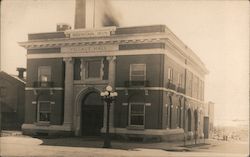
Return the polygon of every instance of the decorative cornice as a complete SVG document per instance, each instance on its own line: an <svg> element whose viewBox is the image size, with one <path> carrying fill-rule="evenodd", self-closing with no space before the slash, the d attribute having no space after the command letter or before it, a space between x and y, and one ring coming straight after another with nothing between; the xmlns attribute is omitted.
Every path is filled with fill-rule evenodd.
<svg viewBox="0 0 250 157"><path fill-rule="evenodd" d="M19 42L19 45L27 49L31 49L50 48L54 48L72 46L85 46L90 45L109 44L119 44L138 43L148 43L161 42L159 41L165 42L167 35L163 33L156 34L146 33L148 34L132 35L115 35L106 37L90 38L63 38L51 39L37 40L33 40L25 42Z"/></svg>

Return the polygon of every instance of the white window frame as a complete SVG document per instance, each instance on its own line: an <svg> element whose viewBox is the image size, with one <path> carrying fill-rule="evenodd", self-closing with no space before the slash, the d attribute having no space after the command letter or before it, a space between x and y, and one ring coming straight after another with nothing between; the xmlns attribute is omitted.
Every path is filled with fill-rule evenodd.
<svg viewBox="0 0 250 157"><path fill-rule="evenodd" d="M40 121L40 103L42 102L42 103L49 103L50 106L50 112L49 113L50 113L50 116L51 116L51 108L52 108L51 103L50 101L38 101L38 105L37 105L37 121L38 123L44 123L47 124L50 123L50 121ZM50 118L51 118L51 117Z"/></svg>
<svg viewBox="0 0 250 157"><path fill-rule="evenodd" d="M132 80L132 74L133 66L138 65L143 65L144 67L144 74L142 75L133 75L134 76L144 76L144 80L143 81L147 80L146 79L146 64L139 63L141 64L130 64L130 71L129 78L130 76L129 80L132 81L134 80Z"/></svg>
<svg viewBox="0 0 250 157"><path fill-rule="evenodd" d="M133 103L129 103L129 117L128 115L129 124L128 122L129 127L141 129L144 129L145 125L145 103L141 102L135 102ZM131 124L131 107L133 104L138 105L143 105L143 125L135 125Z"/></svg>
<svg viewBox="0 0 250 157"><path fill-rule="evenodd" d="M168 81L171 83L173 83L173 75L174 71L173 73L173 68L169 67L168 70Z"/></svg>
<svg viewBox="0 0 250 157"><path fill-rule="evenodd" d="M42 82L41 77L42 75L42 71L41 73L42 69L49 69L50 74L49 75L47 78L49 79L47 81L43 81L43 82L47 82L51 81L52 77L52 71L51 66L39 66L38 69L38 81Z"/></svg>

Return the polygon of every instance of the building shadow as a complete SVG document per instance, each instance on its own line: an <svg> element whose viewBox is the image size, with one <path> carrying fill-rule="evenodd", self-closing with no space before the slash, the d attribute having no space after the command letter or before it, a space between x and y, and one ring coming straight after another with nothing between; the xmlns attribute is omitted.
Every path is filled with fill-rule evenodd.
<svg viewBox="0 0 250 157"><path fill-rule="evenodd" d="M59 146L74 147L78 147L97 148L101 148L103 147L104 139L103 137L64 137L56 138L40 137L36 137L43 141L41 145L52 146ZM112 139L111 146L112 144L112 149L131 150L135 150L141 146L142 149L143 146L142 145L148 144L149 143L144 143L127 141Z"/></svg>

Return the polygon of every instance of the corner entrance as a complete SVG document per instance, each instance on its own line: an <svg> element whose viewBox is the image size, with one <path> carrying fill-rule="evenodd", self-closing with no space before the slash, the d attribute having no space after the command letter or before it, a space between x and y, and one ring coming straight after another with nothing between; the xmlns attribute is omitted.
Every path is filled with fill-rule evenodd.
<svg viewBox="0 0 250 157"><path fill-rule="evenodd" d="M94 92L90 92L85 95L82 101L81 108L81 130L82 136L100 136L101 134L101 129L103 126L103 116L104 108L103 103L100 96L98 92L92 91Z"/></svg>

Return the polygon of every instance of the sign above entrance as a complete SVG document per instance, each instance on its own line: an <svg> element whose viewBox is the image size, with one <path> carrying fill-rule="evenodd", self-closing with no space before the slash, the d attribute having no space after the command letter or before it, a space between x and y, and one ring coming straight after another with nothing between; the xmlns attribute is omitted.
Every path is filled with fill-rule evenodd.
<svg viewBox="0 0 250 157"><path fill-rule="evenodd" d="M119 49L118 45L94 45L92 46L82 46L66 47L62 47L61 50L62 53L81 53L96 52L102 51L104 52L111 51L115 51L119 50Z"/></svg>
<svg viewBox="0 0 250 157"><path fill-rule="evenodd" d="M105 28L89 29L83 29L69 30L65 31L66 36L69 36L69 38L81 38L98 37L104 37L111 36L111 33L115 31L116 29L116 27L105 27Z"/></svg>

